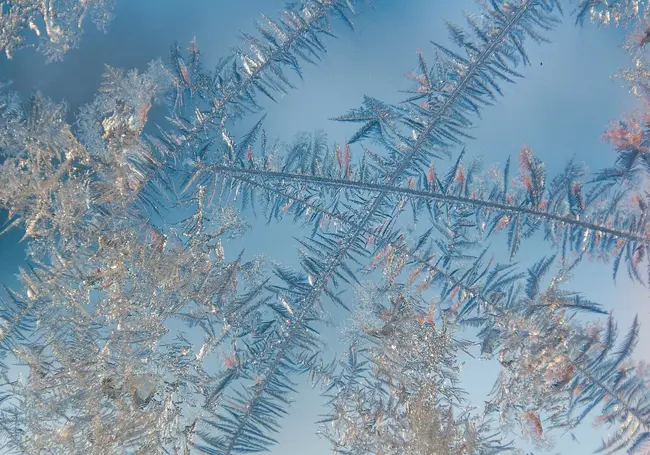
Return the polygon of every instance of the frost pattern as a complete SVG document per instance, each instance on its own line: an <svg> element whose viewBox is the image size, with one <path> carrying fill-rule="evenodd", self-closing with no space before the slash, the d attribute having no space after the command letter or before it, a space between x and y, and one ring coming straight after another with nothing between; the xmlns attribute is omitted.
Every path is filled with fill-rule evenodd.
<svg viewBox="0 0 650 455"><path fill-rule="evenodd" d="M406 101L395 106L370 98L336 119L361 126L348 142L330 145L325 133L301 134L290 144L267 139L262 117L240 138L232 134L232 125L245 115L263 110L260 95L272 100L293 87L289 73L302 77L301 62L315 63L325 51L324 39L332 34L333 16L351 26L356 6L351 0L309 0L289 6L277 21L264 16L255 35L243 34L246 49L237 49L213 71L204 70L196 41L184 51L174 44L169 66L154 61L144 73L107 68L99 95L79 111L75 125L66 124L66 107L36 93L24 104L4 85L0 97L0 206L9 212L8 228L24 229L29 265L19 272L21 287L7 290L0 307L0 432L4 449L18 453L206 453L221 455L262 452L274 445L302 373L323 386L329 407L320 430L338 453L414 455L520 453L510 436L519 433L541 448L551 447L556 436L590 419L615 429L598 451L644 453L650 434L650 406L648 369L629 360L640 336L638 320L619 338L616 321L601 306L566 288L570 273L588 258L610 261L614 278L622 267L633 280L648 283L648 196L643 190L647 174L648 116L614 123L605 136L619 153L613 166L588 177L584 166L570 162L556 176L548 176L544 162L526 145L519 151L517 171L466 160L464 148L448 167L440 161L470 141L469 130L528 62L527 41L544 42L557 23L561 4L554 0L512 0L480 2L481 15L467 15L468 29L448 24L453 48L438 45L433 63L419 55ZM227 242L249 230L248 212L261 213L269 220L288 218L310 229L299 242L300 270L293 270L271 259L229 252ZM483 407L471 406L461 385L461 358L471 352L499 363L500 374ZM503 232L510 260L518 256L524 241L540 230L556 252L525 269L495 260L486 242ZM326 341L318 330L335 304L351 313L344 330L348 351L326 364ZM2 31L17 39L31 3L16 2L2 11L11 19ZM156 134L144 134L152 106L163 101L169 108L169 124ZM60 52L70 48L51 21L58 2L46 2L41 13ZM589 2L577 8L577 19L602 7L611 14L635 2ZM107 3L79 2L65 10L78 19ZM478 328L475 340L460 339L463 326ZM9 52L21 42L9 40Z"/></svg>
<svg viewBox="0 0 650 455"><path fill-rule="evenodd" d="M38 38L38 49L50 62L62 60L65 54L70 50L78 47L82 33L82 27L86 17L90 17L98 29L106 32L108 25L112 19L113 0L21 0L17 1L0 1L0 50L4 51L7 57L11 59L15 51L25 46L25 35L28 29Z"/></svg>

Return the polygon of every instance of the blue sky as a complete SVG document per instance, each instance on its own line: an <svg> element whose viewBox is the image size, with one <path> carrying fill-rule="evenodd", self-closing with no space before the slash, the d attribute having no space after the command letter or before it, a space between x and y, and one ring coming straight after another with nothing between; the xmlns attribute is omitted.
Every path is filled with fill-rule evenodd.
<svg viewBox="0 0 650 455"><path fill-rule="evenodd" d="M567 158L575 156L595 170L611 164L616 156L599 138L608 122L637 105L620 82L609 77L630 62L620 47L622 32L588 25L578 29L566 10L563 24L549 36L553 43L528 47L532 65L522 71L527 78L503 89L506 96L485 111L467 148L468 155L483 155L485 163L501 162L517 154L525 142L546 162L550 176L560 169ZM355 128L327 120L360 105L363 94L391 102L401 100L400 90L409 87L403 76L416 66L416 51L422 50L430 62L434 54L430 40L447 43L444 21L462 22L462 10L477 11L476 5L468 0L441 1L423 0L373 0L373 8L363 7L354 32L337 23L338 40L328 40L328 52L319 67L305 67L304 81L297 81L298 90L281 97L277 104L265 103L268 114L265 124L269 136L289 140L300 130L326 129L331 141L343 142ZM169 46L176 39L183 46L195 35L208 67L238 43L238 30L253 31L253 21L263 12L273 17L283 7L283 0L195 0L191 2L180 0L117 0L116 16L106 35L88 27L80 48L66 55L64 62L46 65L42 57L32 50L18 51L10 62L0 58L0 79L14 79L14 88L26 97L36 88L55 100L67 100L72 112L91 99L101 81L104 64L125 68L145 68L148 61L160 57L167 61ZM615 310L621 329L628 326L635 312L640 312L641 322L650 323L646 289L631 284L623 274L616 286L612 283L609 265L586 263L569 286ZM279 439L281 443L270 452L277 455L330 454L329 445L314 434L320 398L304 384ZM249 235L231 245L227 252L234 255L243 246L248 254L261 253L290 265L297 265L294 236L300 232L287 222L264 227L260 221ZM21 247L16 245L17 235L0 236L0 281L10 284L23 255ZM466 385L482 403L482 394L490 390L497 369L476 361L465 366ZM602 436L589 428L576 434L583 444L579 447L565 437L552 453L590 453ZM526 265L545 252L545 245L528 243L516 258ZM640 357L650 358L650 339L643 329L638 351ZM252 117L241 123L241 131L258 118Z"/></svg>

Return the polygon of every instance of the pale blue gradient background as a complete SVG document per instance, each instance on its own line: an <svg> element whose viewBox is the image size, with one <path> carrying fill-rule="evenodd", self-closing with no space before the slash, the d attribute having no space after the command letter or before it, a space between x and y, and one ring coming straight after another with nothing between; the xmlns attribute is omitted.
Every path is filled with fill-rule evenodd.
<svg viewBox="0 0 650 455"><path fill-rule="evenodd" d="M595 170L612 163L616 156L599 138L608 121L637 106L620 82L609 79L616 69L628 65L628 58L618 47L624 34L617 30L599 30L591 25L577 29L566 10L563 24L549 36L554 43L538 46L530 42L528 48L532 66L523 70L526 78L513 86L503 85L505 95L496 106L485 109L467 149L469 155L482 154L486 163L504 162L508 155L516 155L525 142L546 162L550 176L561 169L566 159L574 155ZM360 105L364 94L394 103L403 98L398 91L409 86L402 76L415 67L417 50L422 50L430 62L433 55L430 40L447 43L444 21L462 22L462 10L477 11L476 5L468 0L441 1L423 0L373 0L373 8L362 7L363 14L357 18L357 30L353 32L337 21L335 27L339 40L327 40L328 52L319 67L304 67L305 81L296 80L298 90L280 98L278 104L263 102L269 114L265 124L269 136L289 140L298 131L325 128L331 141L341 142L351 135L355 127L327 120ZM238 30L253 31L253 21L263 12L274 18L285 3L281 0L117 0L116 16L106 36L88 26L80 48L69 53L62 63L45 65L42 56L31 50L18 51L10 62L0 58L0 80L13 79L15 88L26 98L36 87L55 100L67 100L73 113L92 98L101 81L104 64L122 68L145 68L148 61L160 57L167 62L170 45L176 39L183 47L196 35L207 67L238 44ZM583 265L570 287L584 291L587 298L597 300L614 309L623 332L637 311L645 324L636 356L650 358L650 339L645 328L650 321L646 289L631 285L623 272L614 287L609 266L591 263ZM278 455L330 454L329 444L314 434L322 399L305 382L279 437L280 443L270 453ZM233 256L244 246L248 255L260 253L297 267L294 236L301 233L287 221L264 228L262 220L246 238L233 242L226 251ZM23 247L15 244L21 235L15 232L0 238L0 282L14 286L14 274L24 258ZM466 385L479 406L496 378L497 369L490 363L475 361L465 366ZM581 443L580 447L565 436L552 453L586 454L596 447L602 435L588 426L575 433ZM517 256L526 265L548 251L548 246L528 241ZM250 116L234 130L240 133L259 116ZM332 350L342 346L334 341ZM335 330L326 332L335 337Z"/></svg>

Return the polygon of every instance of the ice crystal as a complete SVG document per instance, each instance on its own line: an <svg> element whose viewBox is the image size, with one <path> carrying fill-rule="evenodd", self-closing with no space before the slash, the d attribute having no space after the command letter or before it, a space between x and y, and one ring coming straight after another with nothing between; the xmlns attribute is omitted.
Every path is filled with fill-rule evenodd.
<svg viewBox="0 0 650 455"><path fill-rule="evenodd" d="M85 18L89 16L99 29L105 31L112 18L113 0L21 0L17 1L0 1L0 48L8 58L12 58L14 52L25 45L25 35L27 29L39 39L38 50L44 54L49 62L61 60L68 51L78 46L83 32L82 28Z"/></svg>
<svg viewBox="0 0 650 455"><path fill-rule="evenodd" d="M6 288L0 308L0 432L5 449L18 453L204 453L230 455L270 450L304 372L323 385L329 408L320 429L339 453L437 455L518 452L508 433L520 433L540 447L549 447L560 430L571 430L591 416L617 429L599 450L643 453L650 435L648 372L629 361L640 333L637 319L620 341L613 316L603 320L575 317L607 314L600 305L564 288L570 273L588 256L612 262L614 278L622 266L635 281L649 281L642 269L649 253L648 201L642 185L647 174L647 115L614 123L605 136L618 153L614 165L589 178L585 167L571 161L553 176L529 145L518 151L518 165L483 168L479 160L466 160L464 148L448 167L439 161L467 143L478 119L529 63L528 39L543 43L557 23L561 4L554 0L512 0L481 2L481 14L467 14L468 29L448 24L455 50L437 44L433 64L419 54L405 101L395 106L370 97L335 120L361 124L349 140L330 145L324 132L301 134L291 143L269 140L260 117L243 136L232 126L248 113L261 111L260 95L275 101L294 86L289 73L302 77L301 63L316 63L324 53L335 15L352 27L353 0L306 0L290 5L277 21L264 15L255 35L243 34L245 45L208 72L195 40L184 50L174 44L169 65L154 61L143 73L107 67L99 95L80 110L73 126L66 123L66 106L36 93L25 104L3 84L0 94L0 206L10 215L6 229L23 228L29 257L15 289ZM47 56L55 59L76 44L83 16L93 14L104 24L109 1L2 2L0 45L8 55L20 46L24 29L41 35ZM248 212L259 212L269 221L289 218L309 228L311 234L298 239L300 270L230 249L229 240L249 233ZM476 352L501 370L483 409L472 407L462 386L461 358ZM486 242L504 232L509 260L519 257L522 243L539 230L557 252L522 270L513 262L500 264ZM602 22L619 24L645 15L641 2L584 1L578 4L577 21L589 15ZM344 332L347 353L328 365L321 327L337 307L350 313ZM158 102L166 102L170 112L157 134L148 131L150 113ZM624 74L645 97L645 62L639 59L638 72ZM647 40L643 32L629 39L627 47L640 59ZM463 326L475 327L476 341L459 338ZM353 298L341 291L355 286ZM373 281L360 283L363 272Z"/></svg>

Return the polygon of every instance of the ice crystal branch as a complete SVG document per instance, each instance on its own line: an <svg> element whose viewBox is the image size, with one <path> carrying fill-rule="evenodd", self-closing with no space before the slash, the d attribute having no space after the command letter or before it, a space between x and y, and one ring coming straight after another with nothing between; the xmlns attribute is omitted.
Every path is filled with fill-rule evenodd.
<svg viewBox="0 0 650 455"><path fill-rule="evenodd" d="M65 453L80 448L89 453L104 453L129 449L158 453L167 445L185 444L187 427L194 427L201 415L207 389L218 387L221 376L211 377L205 370L205 346L196 352L191 343L172 344L167 348L158 346L167 332L166 323L180 316L180 309L201 320L202 325L240 327L239 319L254 309L255 293L238 296L232 292L233 282L232 269L239 270L239 263L228 264L205 247L198 244L192 248L162 246L155 231L142 226L137 230L109 226L100 239L100 247L88 255L86 269L59 274L56 266L39 265L30 277L24 276L25 283L34 283L20 300L38 299L44 302L34 316L40 323L37 341L20 345L12 351L31 368L28 380L13 391L31 412L21 417L22 437L12 443L26 453L38 452L42 446ZM65 255L68 261L83 264L81 253L78 249ZM240 329L227 329L233 336ZM17 294L13 294L16 303L20 303ZM217 346L214 339L211 343L212 350Z"/></svg>
<svg viewBox="0 0 650 455"><path fill-rule="evenodd" d="M576 22L582 24L587 18L596 24L621 26L647 17L648 12L647 1L643 0L581 0L576 7Z"/></svg>
<svg viewBox="0 0 650 455"><path fill-rule="evenodd" d="M292 72L302 78L302 63L317 64L326 49L322 38L332 36L331 21L333 16L338 16L351 27L355 8L355 0L306 0L290 6L277 21L266 16L256 25L260 38L247 33L241 35L248 49L236 48L231 55L220 60L214 72L205 71L202 67L199 49L194 41L190 46L188 59L182 56L180 48L176 45L172 47L171 65L176 75L175 88L170 95L173 121L179 130L179 135L171 139L171 148L186 147L190 150L201 150L205 153L212 143L222 141L229 146L232 157L241 157L246 149L246 144L235 144L227 127L230 121L240 118L247 113L259 111L261 107L258 100L260 94L274 102L276 94L282 94L294 87L287 72Z"/></svg>
<svg viewBox="0 0 650 455"><path fill-rule="evenodd" d="M650 40L650 31L649 10L647 1L643 0L582 0L576 8L576 23L583 24L586 18L590 17L591 21L599 25L621 27L627 28L629 32L623 45L633 59L633 66L622 70L616 77L622 79L628 83L633 94L641 99L647 104L649 100L649 89L647 80L649 72L646 53L646 46Z"/></svg>
<svg viewBox="0 0 650 455"><path fill-rule="evenodd" d="M327 209L330 213L345 205L345 201L366 200L370 195L383 192L409 201L413 209L414 220L423 207L428 210L431 220L439 219L443 207L452 206L463 208L466 218L470 213L477 221L480 233L486 235L515 226L528 236L543 225L546 236L560 246L566 256L567 249L580 250L585 243L590 253L600 250L600 255L624 254L632 277L639 278L638 265L647 248L648 241L647 222L644 215L646 203L640 195L634 196L636 207L627 200L631 197L596 184L591 190L583 184L579 167L569 162L564 172L547 185L542 162L534 156L529 148L524 147L520 155L520 176L509 182L509 162L501 177L492 169L488 178L465 171L460 161L447 173L452 179L438 177L431 166L424 175L406 180L406 186L390 186L382 182L376 172L367 171L365 163L351 164L348 145L337 165L331 158L337 154L341 155L340 149L326 157L321 149L306 153L309 143L300 138L290 149L281 171L257 168L252 158L246 166L211 165L199 168L191 177L191 181L214 182L212 173L220 174L225 181L231 179L237 183L237 190L247 203L255 193L255 188L265 187L264 191L257 193L271 209L271 216L282 217L288 210L296 216ZM515 233L509 239L511 255L517 251L520 234ZM599 182L606 175L613 176L613 171L605 170L596 176ZM301 156L302 163L293 164L293 156ZM312 221L320 223L320 217L309 217ZM295 172L307 168L307 173L291 172L295 166ZM314 207L317 202L322 209Z"/></svg>
<svg viewBox="0 0 650 455"><path fill-rule="evenodd" d="M13 225L25 223L27 237L50 237L68 231L64 238L71 237L73 225L84 225L98 212L105 211L109 208L101 205L125 206L139 197L145 197L144 187L159 166L151 147L140 136L154 98L167 88L166 72L159 63L153 63L142 76L133 70L127 77L109 68L103 95L81 111L78 136L64 120L66 105L56 105L36 93L31 99L27 111L23 110L13 94L6 95L7 102L4 106L1 145L6 159L2 165L3 185L0 191L0 204L9 210Z"/></svg>
<svg viewBox="0 0 650 455"><path fill-rule="evenodd" d="M83 24L86 17L90 16L98 29L105 31L112 18L113 0L21 0L17 1L0 1L0 48L10 60L15 51L25 46L25 34L28 28L39 40L38 50L43 53L49 62L62 60L65 54L70 50L78 47L81 37Z"/></svg>
<svg viewBox="0 0 650 455"><path fill-rule="evenodd" d="M502 422L508 426L514 418L538 444L548 437L549 430L559 427L574 428L597 406L602 405L602 410L596 421L617 425L617 431L598 451L614 451L627 447L630 453L641 453L644 436L650 427L647 374L631 365L630 356L638 338L638 323L636 319L618 350L614 351L616 340L616 324L610 314L604 332L600 323L582 323L569 314L576 311L603 312L592 302L578 302L575 295L561 290L556 286L565 272L555 276L547 290L540 292L539 281L548 271L551 261L546 258L529 270L525 293L512 285L511 290L492 299L483 316L467 319L476 324L488 323L482 327L483 352L497 353L502 370L495 386L492 405L499 413Z"/></svg>
<svg viewBox="0 0 650 455"><path fill-rule="evenodd" d="M405 289L393 285L385 290L361 285L357 292L358 303L352 319L358 321L353 328L356 340L339 366L340 372L327 378L324 382L332 412L323 420L322 431L332 442L337 453L369 454L373 453L396 454L405 452L421 455L442 453L455 454L499 453L512 451L512 447L490 434L489 423L463 406L464 398L458 387L459 366L455 356L467 343L454 338L453 325L443 321L441 328L437 328L433 319L422 321L419 317L424 303L419 296L412 295Z"/></svg>

